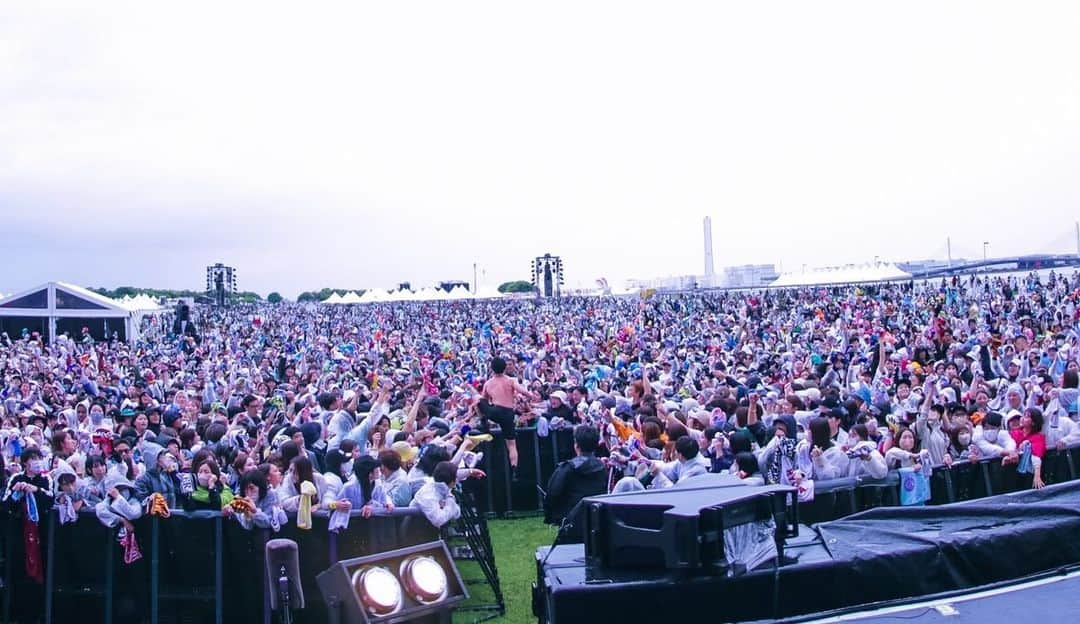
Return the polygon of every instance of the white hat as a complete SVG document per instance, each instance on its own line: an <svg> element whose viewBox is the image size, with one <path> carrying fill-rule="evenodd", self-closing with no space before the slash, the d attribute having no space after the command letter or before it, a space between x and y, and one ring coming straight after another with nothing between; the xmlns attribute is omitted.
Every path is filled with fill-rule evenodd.
<svg viewBox="0 0 1080 624"><path fill-rule="evenodd" d="M558 399L565 404L567 401L567 395L564 391L558 390L551 393L550 398Z"/></svg>

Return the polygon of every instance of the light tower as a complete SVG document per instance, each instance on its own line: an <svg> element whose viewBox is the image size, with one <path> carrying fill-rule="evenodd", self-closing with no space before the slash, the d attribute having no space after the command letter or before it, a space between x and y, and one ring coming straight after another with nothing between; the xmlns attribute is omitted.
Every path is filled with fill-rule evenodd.
<svg viewBox="0 0 1080 624"><path fill-rule="evenodd" d="M704 231L704 261L705 265L704 276L705 287L710 287L714 286L714 262L713 257L712 234L711 218L706 216L703 223Z"/></svg>

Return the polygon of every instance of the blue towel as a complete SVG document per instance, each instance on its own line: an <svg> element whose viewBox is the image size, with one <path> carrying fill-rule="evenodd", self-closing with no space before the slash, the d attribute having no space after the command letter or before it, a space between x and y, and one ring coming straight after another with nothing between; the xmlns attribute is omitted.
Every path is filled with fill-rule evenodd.
<svg viewBox="0 0 1080 624"><path fill-rule="evenodd" d="M902 506L910 506L921 505L930 499L930 486L928 478L920 471L918 472L911 468L902 468L899 470L900 482L900 501Z"/></svg>

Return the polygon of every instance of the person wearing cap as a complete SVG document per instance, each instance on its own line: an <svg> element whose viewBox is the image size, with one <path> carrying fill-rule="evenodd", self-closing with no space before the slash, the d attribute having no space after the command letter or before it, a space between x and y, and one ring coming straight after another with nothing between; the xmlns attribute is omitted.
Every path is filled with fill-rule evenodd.
<svg viewBox="0 0 1080 624"><path fill-rule="evenodd" d="M844 407L838 405L828 410L824 414L827 419L830 431L830 439L838 446L845 446L848 442L848 436L846 431L842 428L842 424L846 416L846 411Z"/></svg>
<svg viewBox="0 0 1080 624"><path fill-rule="evenodd" d="M1003 430L1004 420L1001 414L996 412L991 412L986 414L979 425L975 427L974 438L981 458L1004 458L1016 456L1016 443L1007 431Z"/></svg>
<svg viewBox="0 0 1080 624"><path fill-rule="evenodd" d="M561 390L556 390L549 395L549 406L542 416L554 427L558 427L560 423L566 423L571 425L578 424L579 420L576 411L569 406L567 394Z"/></svg>

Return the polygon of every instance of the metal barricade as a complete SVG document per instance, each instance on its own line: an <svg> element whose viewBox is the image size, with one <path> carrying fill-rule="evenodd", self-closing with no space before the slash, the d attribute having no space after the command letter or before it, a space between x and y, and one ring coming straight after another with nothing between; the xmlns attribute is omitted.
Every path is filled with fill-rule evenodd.
<svg viewBox="0 0 1080 624"><path fill-rule="evenodd" d="M485 454L480 468L488 475L482 482L471 480L465 483L465 488L476 501L478 512L489 516L506 517L517 515L532 515L542 511L542 503L536 487L545 489L552 473L558 464L573 457L573 429L551 430L548 436L539 436L535 427L517 428L518 471L517 480L511 478L509 459L505 442L499 438L481 445L477 450Z"/></svg>
<svg viewBox="0 0 1080 624"><path fill-rule="evenodd" d="M82 511L73 523L61 525L55 510L43 518L42 531L47 531L43 614L46 622L67 621L91 610L105 623L141 620L148 614L151 624L159 622L162 613L195 610L200 621L222 622L227 618L245 622L270 621L264 557L265 542L272 537L294 539L299 546L301 582L307 606L295 618L297 622L324 622L328 616L314 577L341 560L428 542L439 538L439 533L418 510L408 508L363 519L359 510L351 514L349 527L336 534L328 531L329 514L315 512L312 530L299 530L293 517L276 535L267 529L245 530L236 522L216 512L185 512L175 509L169 518L143 517L133 524L143 557L130 565L123 563L123 549L117 540L116 531L101 524L92 511ZM13 574L23 573L9 558L5 569L8 588Z"/></svg>

